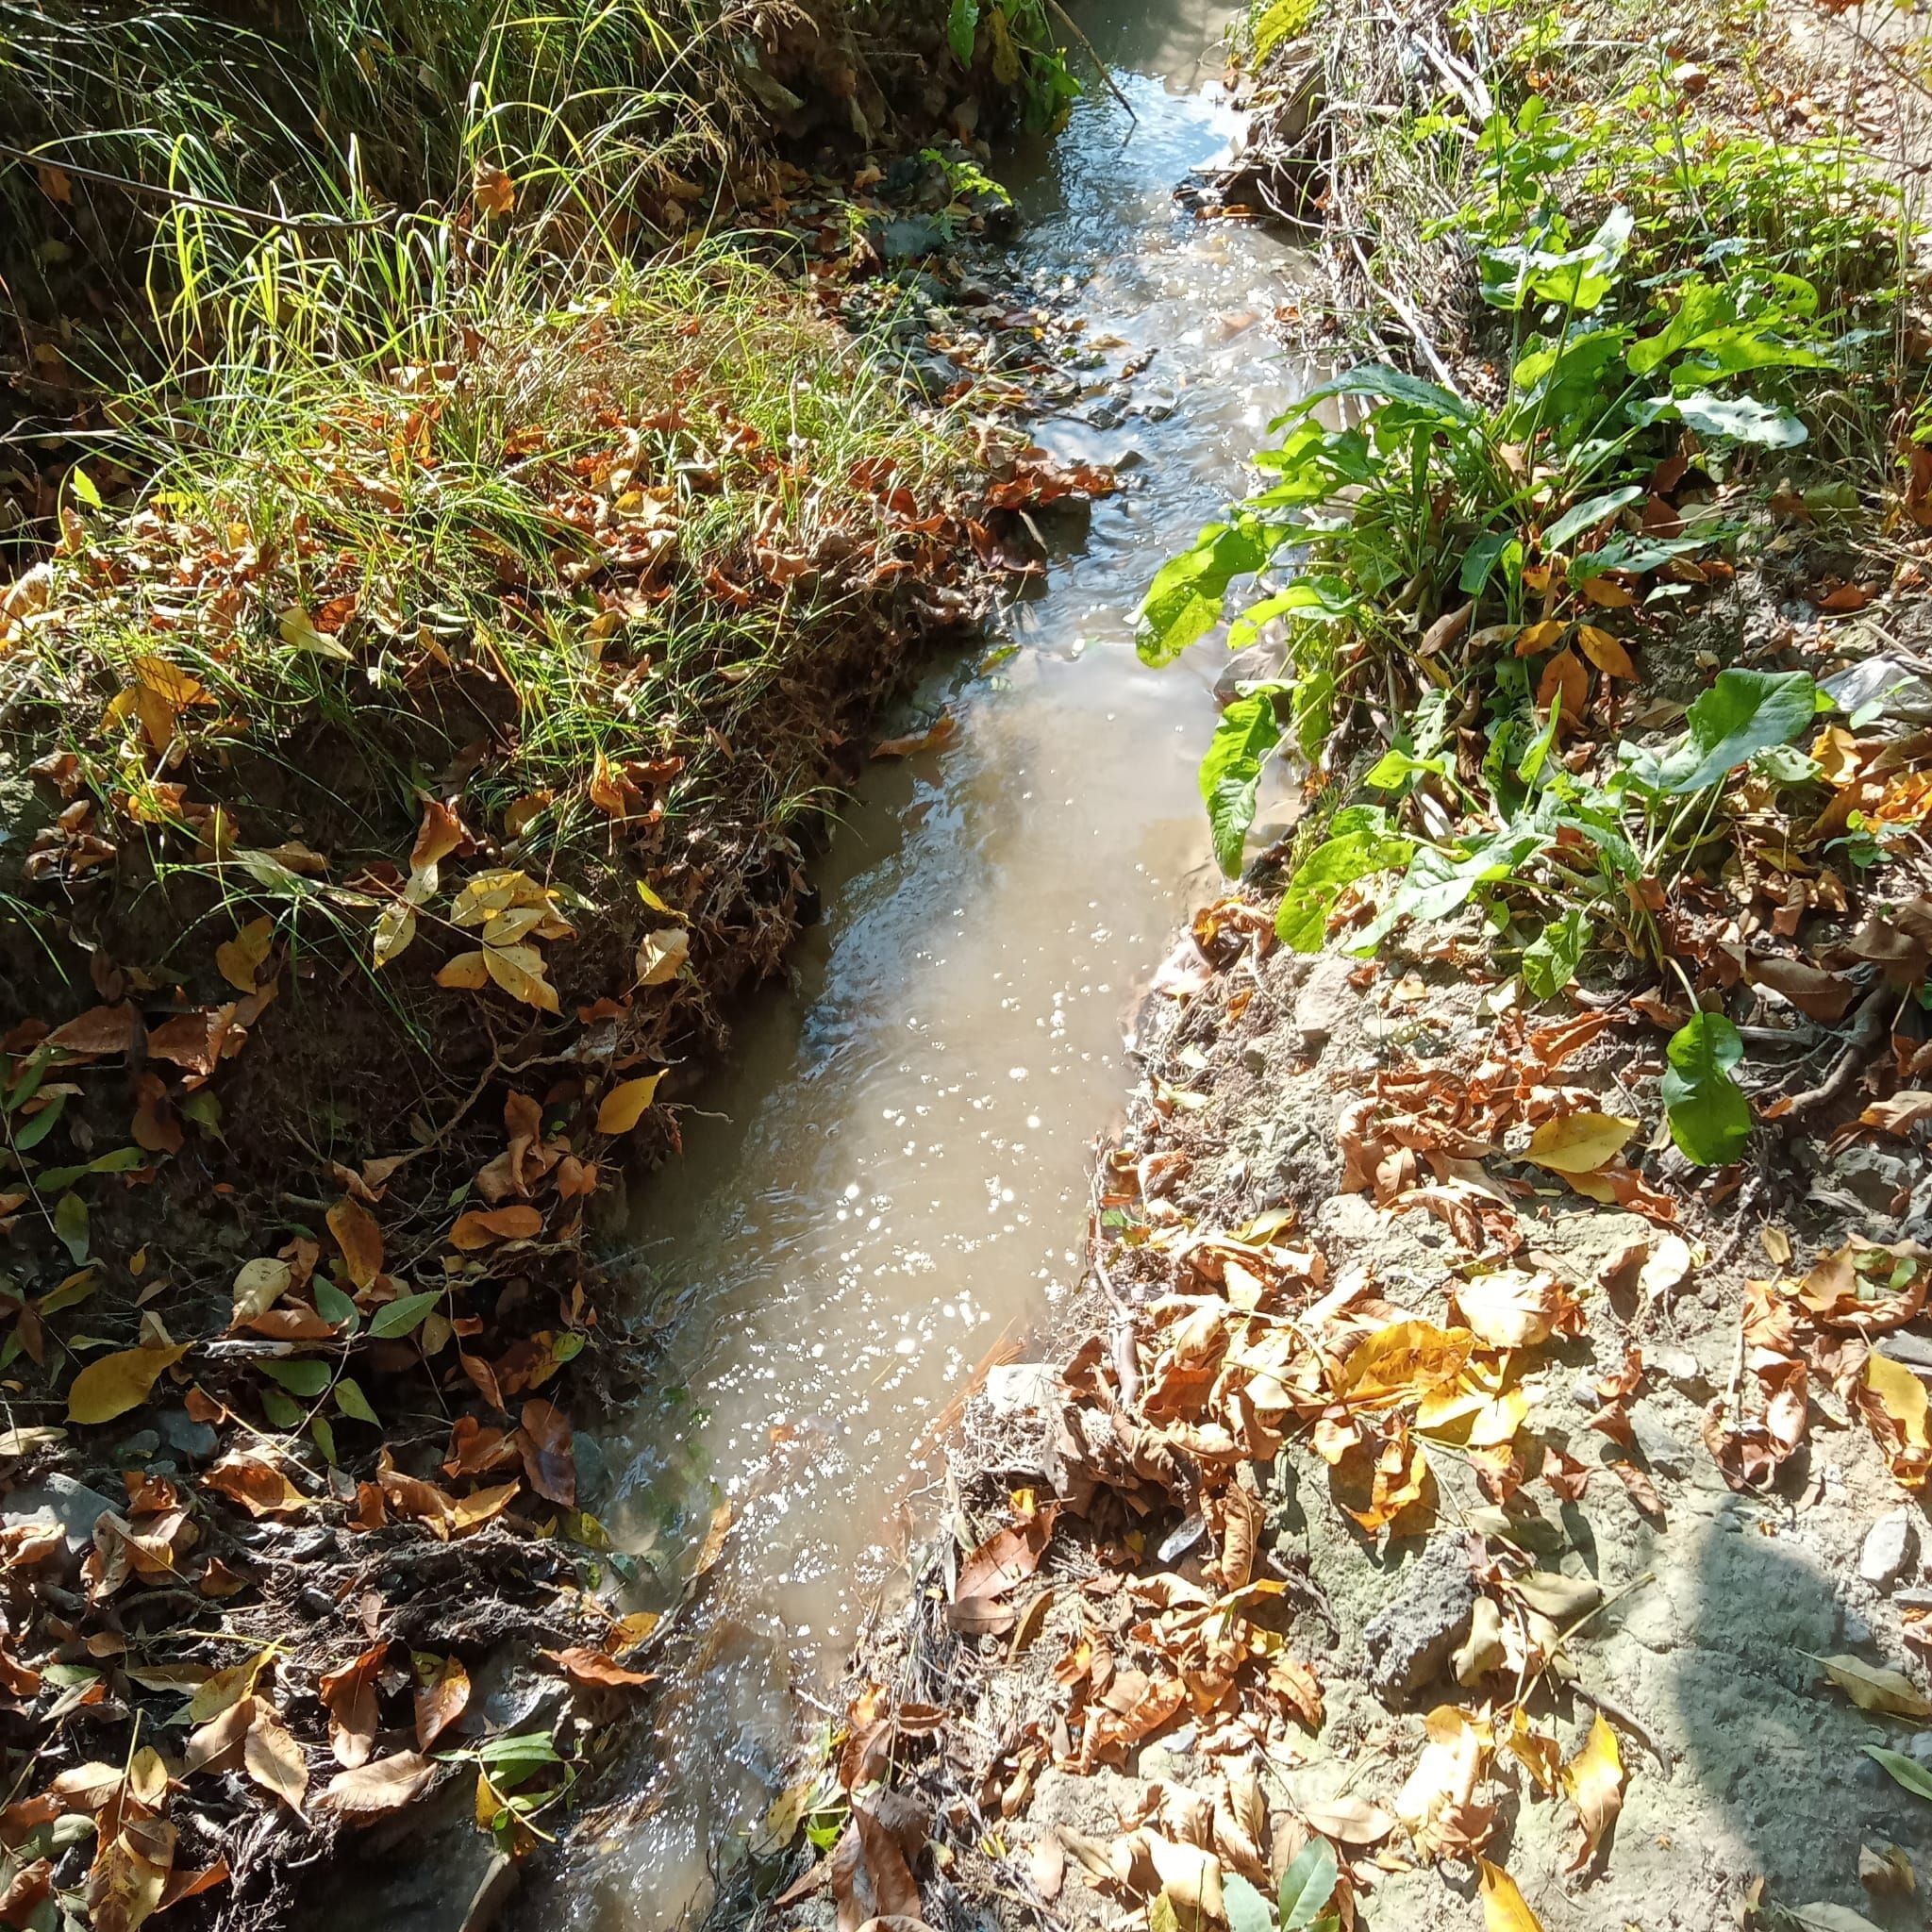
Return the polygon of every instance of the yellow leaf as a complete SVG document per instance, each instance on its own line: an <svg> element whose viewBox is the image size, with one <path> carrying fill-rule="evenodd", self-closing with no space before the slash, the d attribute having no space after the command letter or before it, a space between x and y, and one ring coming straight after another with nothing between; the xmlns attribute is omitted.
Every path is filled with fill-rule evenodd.
<svg viewBox="0 0 1932 1932"><path fill-rule="evenodd" d="M1850 1654L1820 1658L1828 1675L1859 1709L1914 1718L1932 1717L1932 1703L1899 1671L1872 1665Z"/></svg>
<svg viewBox="0 0 1932 1932"><path fill-rule="evenodd" d="M558 995L543 976L543 959L536 946L520 944L507 947L486 947L483 956L486 969L491 980L512 996L541 1010L557 1014L558 1008Z"/></svg>
<svg viewBox="0 0 1932 1932"><path fill-rule="evenodd" d="M454 990L482 991L489 983L489 975L483 953L477 950L464 952L454 957L434 975L438 985Z"/></svg>
<svg viewBox="0 0 1932 1932"><path fill-rule="evenodd" d="M636 964L639 984L645 987L660 984L673 978L685 962L689 953L689 935L683 927L655 931L645 936L637 950Z"/></svg>
<svg viewBox="0 0 1932 1932"><path fill-rule="evenodd" d="M276 1302L291 1284L292 1271L289 1262L263 1257L246 1261L238 1273L234 1283L232 1325L238 1325L262 1314Z"/></svg>
<svg viewBox="0 0 1932 1932"><path fill-rule="evenodd" d="M1581 1111L1545 1122L1534 1133L1527 1153L1528 1159L1550 1170L1566 1174L1593 1173L1618 1155L1640 1124L1635 1120L1591 1111Z"/></svg>
<svg viewBox="0 0 1932 1932"><path fill-rule="evenodd" d="M1542 1932L1541 1922L1523 1898L1519 1890L1507 1872L1487 1860L1478 1858L1477 1862L1486 1932Z"/></svg>
<svg viewBox="0 0 1932 1932"><path fill-rule="evenodd" d="M478 1491L457 1500L450 1521L451 1534L460 1534L493 1518L506 1509L520 1489L520 1482L514 1479L500 1486Z"/></svg>
<svg viewBox="0 0 1932 1932"><path fill-rule="evenodd" d="M344 1196L326 1211L325 1222L341 1249L354 1287L358 1291L368 1288L382 1271L384 1245L381 1228L373 1216L352 1197Z"/></svg>
<svg viewBox="0 0 1932 1932"><path fill-rule="evenodd" d="M225 980L239 991L251 994L257 991L258 970L267 957L275 929L272 917L262 916L244 924L232 939L218 945L215 958L218 969Z"/></svg>
<svg viewBox="0 0 1932 1932"><path fill-rule="evenodd" d="M486 214L503 216L512 212L516 200L516 188L512 177L500 165L480 159L475 163L473 180L473 192L477 205Z"/></svg>
<svg viewBox="0 0 1932 1932"><path fill-rule="evenodd" d="M182 1343L161 1348L141 1348L116 1352L92 1362L76 1376L68 1392L68 1420L91 1425L107 1422L144 1403L159 1374L188 1353L192 1343Z"/></svg>
<svg viewBox="0 0 1932 1932"><path fill-rule="evenodd" d="M1579 1871L1593 1858L1605 1835L1618 1816L1622 1804L1624 1774L1616 1736L1600 1712L1582 1749L1562 1769L1562 1781L1583 1825L1583 1839L1569 1863L1569 1870Z"/></svg>
<svg viewBox="0 0 1932 1932"><path fill-rule="evenodd" d="M1520 658L1539 654L1554 647L1563 636L1565 625L1559 620L1546 619L1524 628L1518 635L1514 647L1515 655Z"/></svg>
<svg viewBox="0 0 1932 1932"><path fill-rule="evenodd" d="M634 882L640 897L645 905L655 911L672 918L682 920L684 916L668 904L645 880L640 879Z"/></svg>
<svg viewBox="0 0 1932 1932"><path fill-rule="evenodd" d="M417 934L418 923L415 908L403 899L396 899L385 907L375 924L373 945L373 964L379 969L400 956L412 942Z"/></svg>
<svg viewBox="0 0 1932 1932"><path fill-rule="evenodd" d="M1632 592L1622 585L1604 575L1595 575L1587 579L1582 586L1582 594L1590 602L1606 608L1626 608L1634 607L1636 600Z"/></svg>
<svg viewBox="0 0 1932 1932"><path fill-rule="evenodd" d="M308 613L297 606L284 611L279 621L279 633L284 642L293 648L342 661L351 661L351 653L336 640L319 631Z"/></svg>
<svg viewBox="0 0 1932 1932"><path fill-rule="evenodd" d="M1928 1433L1928 1396L1924 1383L1908 1368L1875 1350L1868 1357L1859 1404L1894 1475L1911 1487L1923 1486L1932 1466L1932 1433Z"/></svg>
<svg viewBox="0 0 1932 1932"><path fill-rule="evenodd" d="M1576 640L1589 660L1607 675L1629 681L1635 679L1637 674L1634 665L1623 644L1609 633L1594 625L1585 624L1577 625Z"/></svg>
<svg viewBox="0 0 1932 1932"><path fill-rule="evenodd" d="M652 1105L656 1090L663 1075L661 1072L625 1081L607 1092L600 1103L596 1125L600 1133L617 1136L630 1131Z"/></svg>

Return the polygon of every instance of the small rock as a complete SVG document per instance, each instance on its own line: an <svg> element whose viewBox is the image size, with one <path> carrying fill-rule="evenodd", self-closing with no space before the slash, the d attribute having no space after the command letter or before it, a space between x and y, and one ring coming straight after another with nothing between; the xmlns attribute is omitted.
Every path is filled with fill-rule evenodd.
<svg viewBox="0 0 1932 1932"><path fill-rule="evenodd" d="M1868 1209L1890 1215L1895 1203L1908 1193L1917 1175L1917 1163L1866 1143L1855 1142L1834 1155L1830 1166L1828 1186L1850 1192Z"/></svg>
<svg viewBox="0 0 1932 1932"><path fill-rule="evenodd" d="M134 1433L116 1443L111 1452L115 1461L125 1466L144 1465L158 1453L161 1439L154 1428L146 1428Z"/></svg>
<svg viewBox="0 0 1932 1932"><path fill-rule="evenodd" d="M193 1421L183 1407L169 1407L158 1412L154 1419L160 1438L190 1464L207 1461L214 1456L218 1443L216 1432L211 1424Z"/></svg>
<svg viewBox="0 0 1932 1932"><path fill-rule="evenodd" d="M1242 1049L1241 1057L1241 1062L1246 1071L1257 1077L1267 1072L1268 1058L1266 1050L1262 1045L1251 1043Z"/></svg>
<svg viewBox="0 0 1932 1932"><path fill-rule="evenodd" d="M1858 1572L1862 1580L1882 1591L1897 1581L1916 1557L1917 1537L1907 1510L1902 1507L1887 1513L1876 1521L1865 1537L1859 1555Z"/></svg>
<svg viewBox="0 0 1932 1932"><path fill-rule="evenodd" d="M1600 1406L1593 1378L1586 1374L1578 1374L1572 1383L1570 1392L1576 1405L1587 1411L1593 1411Z"/></svg>
<svg viewBox="0 0 1932 1932"><path fill-rule="evenodd" d="M1837 1617L1840 1640L1846 1645L1853 1648L1864 1647L1873 1641L1874 1634L1871 1624L1864 1617L1856 1611L1840 1607Z"/></svg>
<svg viewBox="0 0 1932 1932"><path fill-rule="evenodd" d="M1647 1365L1665 1380L1676 1386L1694 1388L1707 1383L1707 1376L1696 1357L1686 1349L1662 1349L1647 1354Z"/></svg>
<svg viewBox="0 0 1932 1932"><path fill-rule="evenodd" d="M35 1520L51 1520L60 1526L70 1554L79 1554L92 1545L94 1528L101 1516L121 1507L119 1504L58 1471L47 1475L41 1484L14 1491L0 1507L0 1524L10 1524Z"/></svg>
<svg viewBox="0 0 1932 1932"><path fill-rule="evenodd" d="M1357 1007L1358 996L1349 982L1349 976L1357 968L1356 963L1344 958L1325 956L1313 967L1295 999L1293 1023L1310 1047L1325 1043L1343 1024Z"/></svg>
<svg viewBox="0 0 1932 1932"><path fill-rule="evenodd" d="M1630 1413L1633 1437L1645 1462L1656 1472L1669 1477L1680 1479L1690 1474L1690 1462L1687 1446L1676 1434L1641 1406Z"/></svg>
<svg viewBox="0 0 1932 1932"><path fill-rule="evenodd" d="M1907 1755L1922 1764L1932 1764L1932 1731L1921 1730L1912 1734L1905 1747Z"/></svg>

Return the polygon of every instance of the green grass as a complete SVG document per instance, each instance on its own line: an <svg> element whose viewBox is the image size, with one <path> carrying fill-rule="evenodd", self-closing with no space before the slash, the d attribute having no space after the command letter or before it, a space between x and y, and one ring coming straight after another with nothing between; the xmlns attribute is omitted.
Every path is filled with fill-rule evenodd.
<svg viewBox="0 0 1932 1932"><path fill-rule="evenodd" d="M410 315L408 361L254 331L236 354L123 400L127 467L153 475L136 514L75 506L51 602L8 666L40 755L65 750L104 821L142 826L158 871L215 869L230 894L299 905L350 933L360 958L383 895L345 895L228 864L199 808L218 803L234 815L233 845L254 851L295 836L325 848L337 886L362 862L405 863L424 796L456 797L467 825L508 864L584 884L610 847L612 818L591 796L600 762L685 760L658 795L668 839L708 815L779 818L820 750L786 735L842 625L877 601L869 580L930 550L882 500L881 475L929 512L966 473L966 444L951 425L907 411L888 358L841 336L787 285L720 246L675 263L615 270L551 307L539 279ZM158 659L201 688L177 708Z"/></svg>

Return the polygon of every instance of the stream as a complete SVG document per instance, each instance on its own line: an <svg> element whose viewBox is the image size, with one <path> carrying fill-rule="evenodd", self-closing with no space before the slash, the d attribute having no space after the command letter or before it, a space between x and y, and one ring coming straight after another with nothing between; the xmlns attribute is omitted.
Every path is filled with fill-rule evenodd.
<svg viewBox="0 0 1932 1932"><path fill-rule="evenodd" d="M608 1475L597 1513L670 1601L727 1504L732 1527L696 1601L630 1795L575 1852L545 1918L608 1932L655 1932L702 1911L720 1852L760 1825L800 1736L830 1720L851 1641L941 1518L936 1450L957 1398L986 1361L1035 1352L1083 1268L1091 1144L1120 1112L1134 1077L1124 1041L1138 995L1213 874L1194 772L1216 714L1208 661L1149 673L1134 656L1132 613L1155 569L1242 486L1242 462L1296 384L1264 325L1296 259L1288 246L1239 223L1195 223L1171 198L1186 173L1224 150L1239 121L1216 91L1221 21L1181 0L1085 20L1137 119L1091 81L1063 134L994 162L1025 218L1007 273L1042 299L1068 300L1106 353L1085 405L1036 426L1057 454L1121 465L1128 488L1096 506L1085 539L1006 620L1010 651L941 670L916 695L924 716L944 704L961 727L945 749L871 768L817 873L828 917L798 945L790 982L744 1016L730 1061L684 1124L685 1158L651 1182L639 1207L640 1300L669 1307L658 1397L602 1433ZM1144 374L1111 391L1122 366L1145 360Z"/></svg>

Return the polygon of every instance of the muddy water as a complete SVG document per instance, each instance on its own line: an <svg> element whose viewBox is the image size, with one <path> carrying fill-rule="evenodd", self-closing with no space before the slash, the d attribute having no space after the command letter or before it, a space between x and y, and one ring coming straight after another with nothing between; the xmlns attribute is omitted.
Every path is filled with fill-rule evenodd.
<svg viewBox="0 0 1932 1932"><path fill-rule="evenodd" d="M1065 294L1106 351L1090 403L1039 428L1059 451L1124 464L1133 487L1104 505L1041 595L1008 613L1010 656L941 675L921 701L950 706L962 728L946 751L873 768L820 874L829 918L800 947L791 985L742 1024L730 1074L686 1124L686 1159L655 1182L641 1208L642 1293L673 1294L666 1397L605 1436L610 1478L599 1511L661 1600L687 1575L720 1505L731 1505L731 1536L696 1605L681 1671L631 1801L580 1855L568 1885L570 1923L617 1929L667 1927L706 1899L708 1863L761 1820L795 1740L828 1705L859 1623L938 1519L927 1452L948 1404L989 1353L1039 1335L1082 1268L1088 1150L1131 1084L1123 1036L1134 1000L1211 871L1193 771L1214 717L1209 662L1149 674L1133 655L1131 612L1158 563L1220 507L1293 378L1261 326L1293 264L1286 250L1252 230L1191 223L1171 200L1176 182L1224 146L1236 124L1212 89L1219 25L1156 3L1136 21L1090 25L1139 121L1095 87L1058 142L1002 168L1028 220L1013 266L1043 293ZM1108 380L1142 359L1124 414Z"/></svg>

